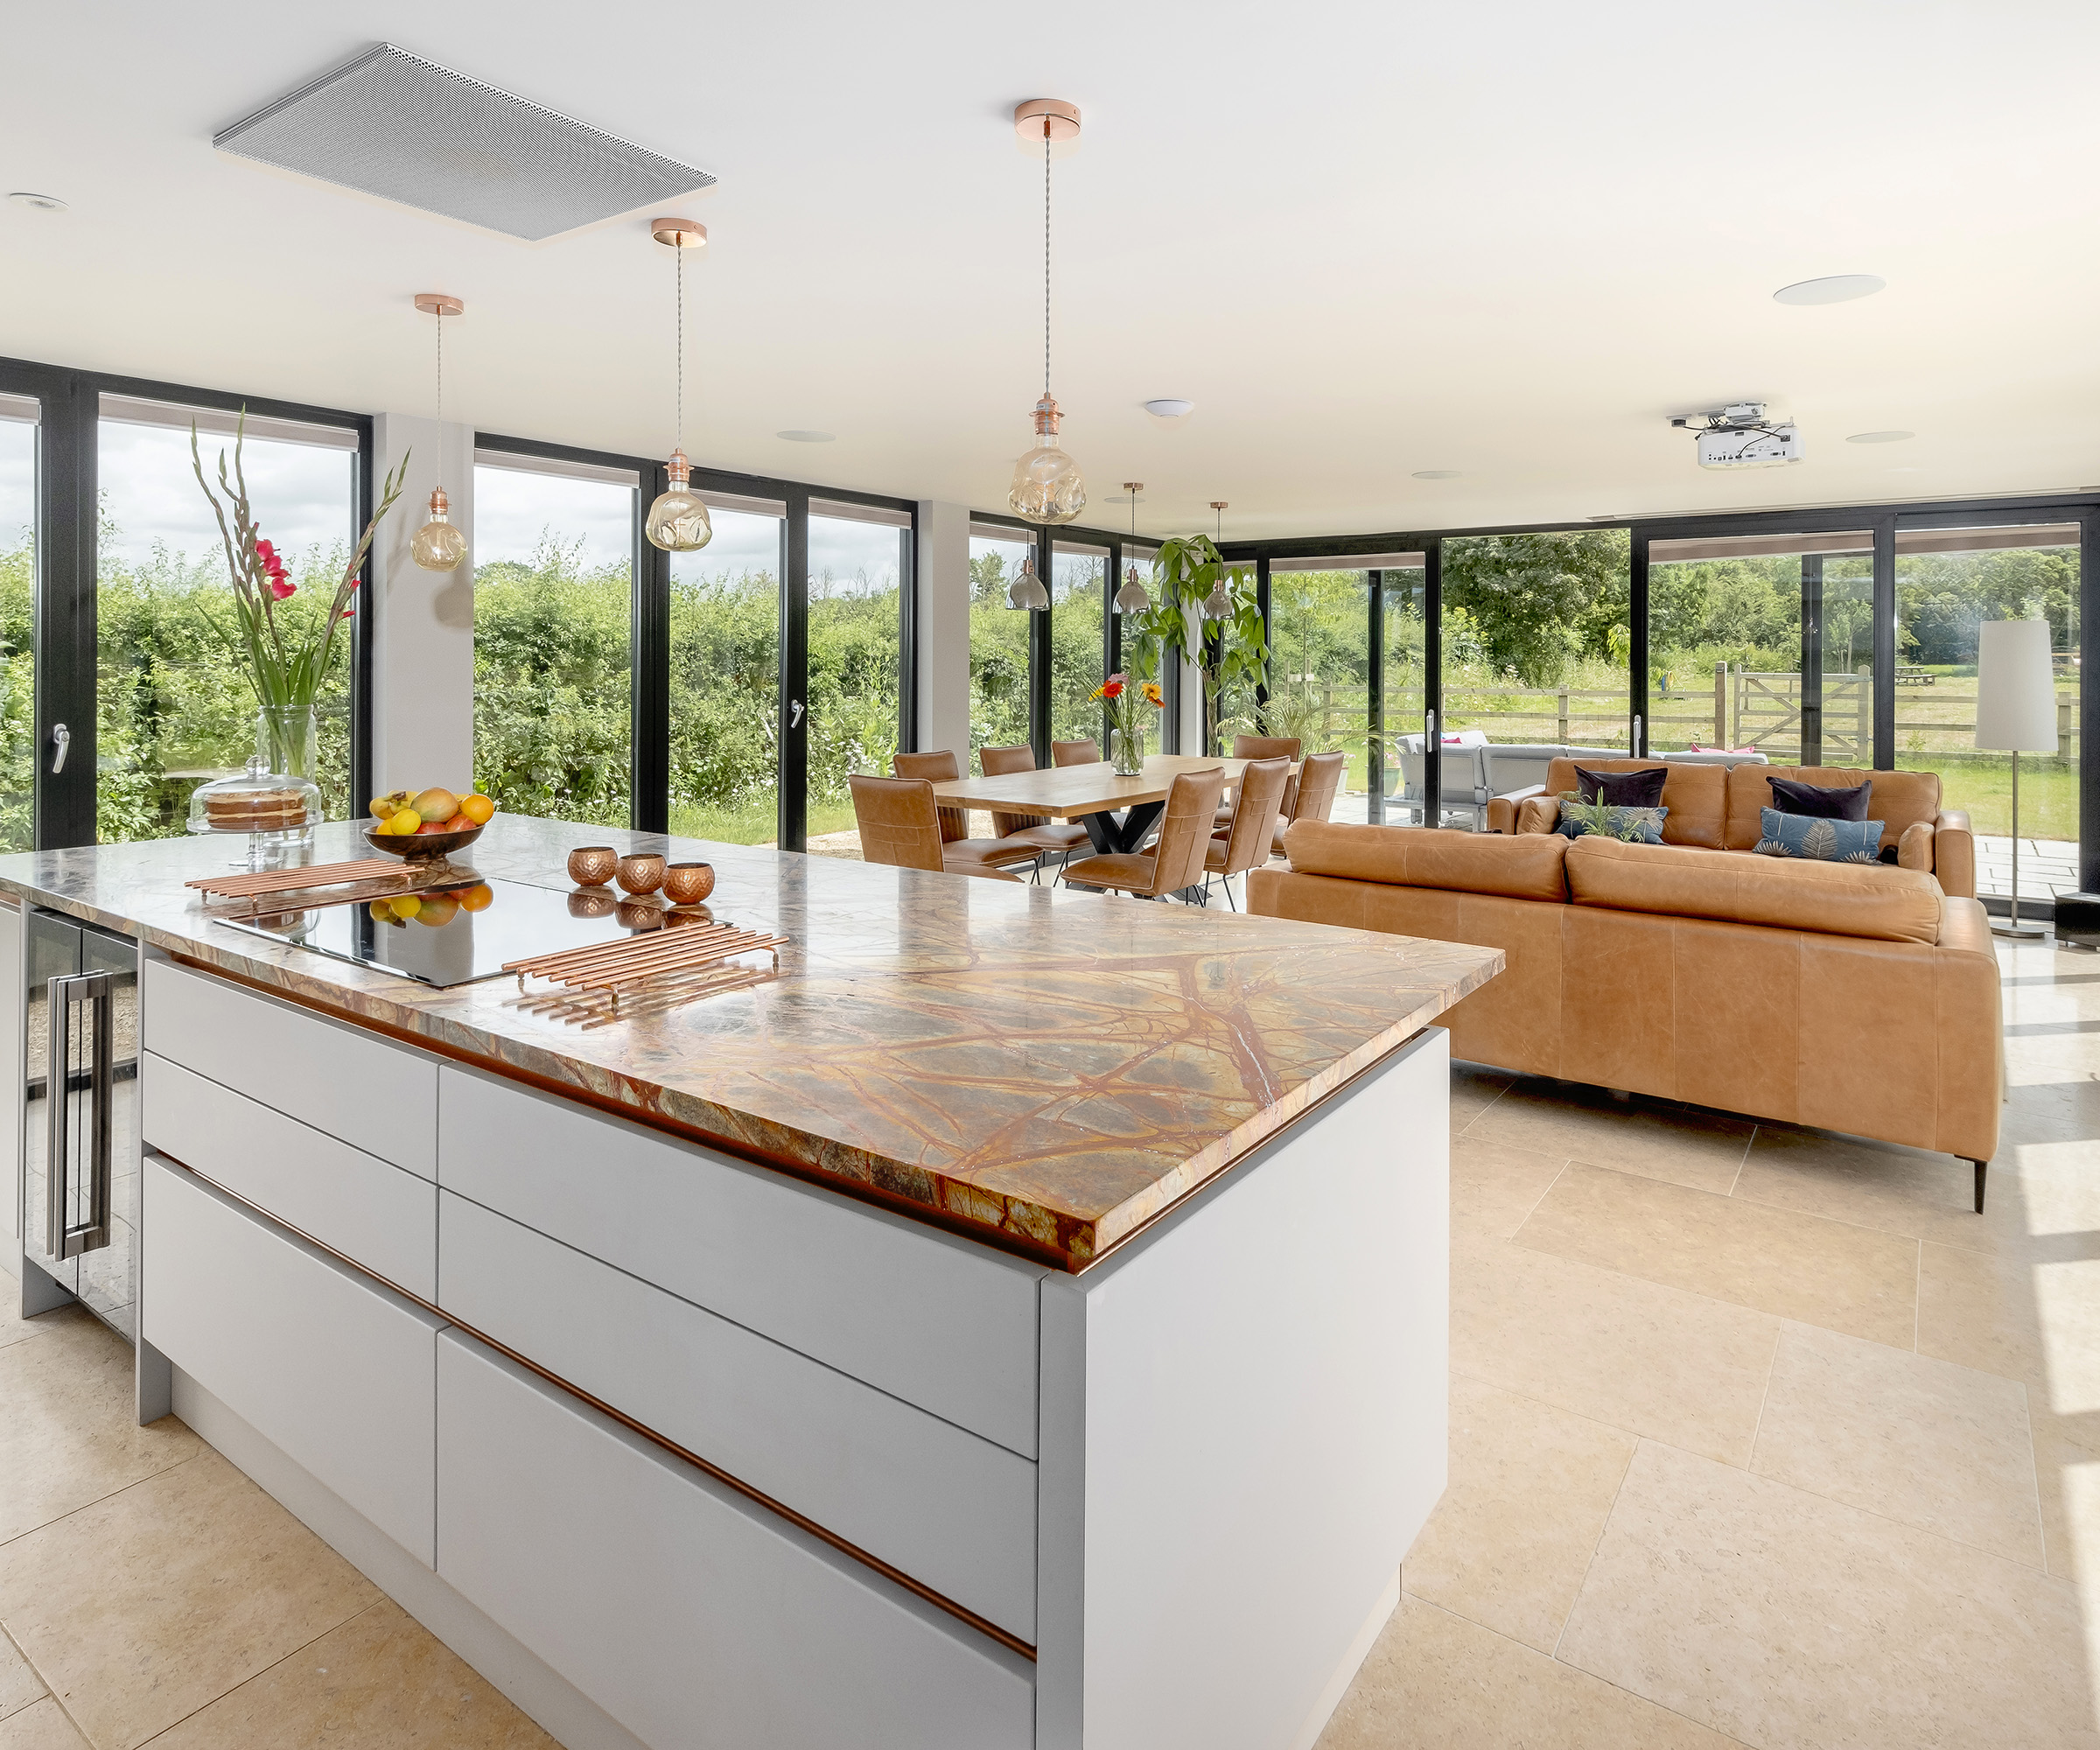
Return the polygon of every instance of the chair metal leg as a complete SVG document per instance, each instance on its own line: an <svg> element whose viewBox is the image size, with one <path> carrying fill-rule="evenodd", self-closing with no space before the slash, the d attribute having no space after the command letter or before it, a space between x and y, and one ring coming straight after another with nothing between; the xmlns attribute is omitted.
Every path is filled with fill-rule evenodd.
<svg viewBox="0 0 2100 1750"><path fill-rule="evenodd" d="M1226 876L1223 881L1224 890L1228 901L1228 907L1236 912L1236 900L1234 897L1230 886L1229 876Z"/></svg>

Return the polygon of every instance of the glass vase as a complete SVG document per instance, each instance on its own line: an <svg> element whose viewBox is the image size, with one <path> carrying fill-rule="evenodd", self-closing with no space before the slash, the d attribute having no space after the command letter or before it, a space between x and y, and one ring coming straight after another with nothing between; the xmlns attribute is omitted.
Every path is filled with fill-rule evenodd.
<svg viewBox="0 0 2100 1750"><path fill-rule="evenodd" d="M312 780L317 774L318 732L315 710L310 706L262 706L258 710L256 751L265 760L265 770L274 775Z"/></svg>
<svg viewBox="0 0 2100 1750"><path fill-rule="evenodd" d="M315 713L311 706L261 708L258 712L255 751L241 773L200 786L190 797L189 831L247 834L250 868L273 868L302 864L322 813L320 793L313 776L318 755Z"/></svg>
<svg viewBox="0 0 2100 1750"><path fill-rule="evenodd" d="M1111 729L1110 738L1111 761L1115 774L1121 776L1142 775L1145 756L1144 734L1139 730L1119 728Z"/></svg>

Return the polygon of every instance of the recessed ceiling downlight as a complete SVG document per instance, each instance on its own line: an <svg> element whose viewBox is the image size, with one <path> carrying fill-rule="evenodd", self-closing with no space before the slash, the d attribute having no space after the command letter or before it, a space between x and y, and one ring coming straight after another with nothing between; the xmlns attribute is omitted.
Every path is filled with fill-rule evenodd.
<svg viewBox="0 0 2100 1750"><path fill-rule="evenodd" d="M22 191L10 192L8 197L11 201L37 210L51 212L63 212L67 210L68 203L57 197L32 192Z"/></svg>
<svg viewBox="0 0 2100 1750"><path fill-rule="evenodd" d="M1430 469L1417 471L1413 473L1412 478L1424 480L1440 480L1460 477L1460 471L1452 470Z"/></svg>
<svg viewBox="0 0 2100 1750"><path fill-rule="evenodd" d="M1182 417L1193 411L1194 403L1188 399L1166 397L1149 400L1143 404L1149 414L1162 419L1173 419Z"/></svg>
<svg viewBox="0 0 2100 1750"><path fill-rule="evenodd" d="M786 441L806 444L819 444L835 441L835 434L816 430L791 429L776 431L776 438Z"/></svg>
<svg viewBox="0 0 2100 1750"><path fill-rule="evenodd" d="M1886 283L1881 276L1870 274L1847 274L1815 278L1782 286L1773 294L1774 301L1790 305L1818 305L1853 300L1875 294L1885 289Z"/></svg>
<svg viewBox="0 0 2100 1750"><path fill-rule="evenodd" d="M1901 430L1884 430L1852 434L1846 438L1847 443L1866 444L1889 444L1909 440L1916 435L1912 431Z"/></svg>

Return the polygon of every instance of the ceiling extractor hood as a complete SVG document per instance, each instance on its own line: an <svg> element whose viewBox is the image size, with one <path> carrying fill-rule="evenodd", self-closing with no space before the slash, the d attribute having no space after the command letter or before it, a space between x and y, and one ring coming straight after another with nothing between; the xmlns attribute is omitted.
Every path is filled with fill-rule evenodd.
<svg viewBox="0 0 2100 1750"><path fill-rule="evenodd" d="M382 43L214 136L213 144L223 151L519 238L536 241L711 186L718 178Z"/></svg>

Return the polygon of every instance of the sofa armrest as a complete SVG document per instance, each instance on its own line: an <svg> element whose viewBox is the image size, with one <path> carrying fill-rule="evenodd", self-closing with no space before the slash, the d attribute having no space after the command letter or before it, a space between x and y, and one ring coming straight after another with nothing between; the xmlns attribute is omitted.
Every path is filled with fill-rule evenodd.
<svg viewBox="0 0 2100 1750"><path fill-rule="evenodd" d="M1553 796L1532 794L1518 804L1515 831L1519 834L1544 834L1554 831L1559 817L1559 798Z"/></svg>
<svg viewBox="0 0 2100 1750"><path fill-rule="evenodd" d="M1487 829L1489 832L1510 834L1522 830L1518 823L1524 801L1543 794L1544 785L1535 785L1489 798L1487 802Z"/></svg>
<svg viewBox="0 0 2100 1750"><path fill-rule="evenodd" d="M1899 866L1929 873L1934 868L1934 853L1935 828L1932 822L1918 822L1903 830L1897 844Z"/></svg>
<svg viewBox="0 0 2100 1750"><path fill-rule="evenodd" d="M1977 892L1975 845L1967 812L1950 809L1941 813L1931 829L1932 869L1943 892L1951 898L1973 899Z"/></svg>

